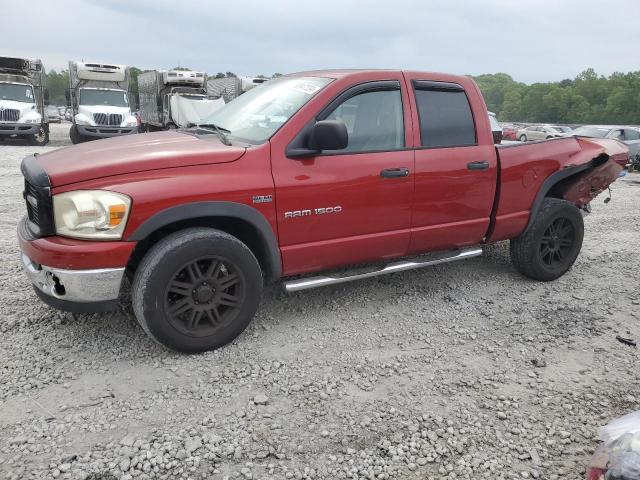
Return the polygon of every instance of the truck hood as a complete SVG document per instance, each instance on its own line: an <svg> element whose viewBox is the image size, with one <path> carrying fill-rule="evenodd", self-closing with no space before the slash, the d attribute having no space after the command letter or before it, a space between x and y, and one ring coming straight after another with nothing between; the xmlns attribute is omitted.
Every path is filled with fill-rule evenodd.
<svg viewBox="0 0 640 480"><path fill-rule="evenodd" d="M145 171L190 166L231 162L240 158L247 149L243 147L223 145L215 136L207 136L206 140L186 133L176 132L157 132L152 133L129 135L89 142L57 150L37 156L37 161L47 174L53 187L110 176Z"/></svg>
<svg viewBox="0 0 640 480"><path fill-rule="evenodd" d="M106 105L78 105L78 111L82 113L89 114L98 113L115 114L119 114L126 115L130 114L130 108L126 107Z"/></svg>
<svg viewBox="0 0 640 480"><path fill-rule="evenodd" d="M20 119L30 112L39 113L35 103L31 103L19 102L11 100L4 100L0 99L0 107L6 109L14 109L19 111L19 115Z"/></svg>

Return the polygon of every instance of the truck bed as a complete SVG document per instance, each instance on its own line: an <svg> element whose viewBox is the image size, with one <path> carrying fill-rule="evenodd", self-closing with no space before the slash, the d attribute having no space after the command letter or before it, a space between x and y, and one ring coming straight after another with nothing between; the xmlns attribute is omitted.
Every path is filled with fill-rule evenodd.
<svg viewBox="0 0 640 480"><path fill-rule="evenodd" d="M567 199L581 208L605 189L615 180L627 159L627 148L615 140L596 139L583 137L567 137L526 143L515 142L511 144L496 146L499 163L498 189L493 214L493 224L488 236L488 241L497 241L515 237L526 229L530 218L546 195Z"/></svg>

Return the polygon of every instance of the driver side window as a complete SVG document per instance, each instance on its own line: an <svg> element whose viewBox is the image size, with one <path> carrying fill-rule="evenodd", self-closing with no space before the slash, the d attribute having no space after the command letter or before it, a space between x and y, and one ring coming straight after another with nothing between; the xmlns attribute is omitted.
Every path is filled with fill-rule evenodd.
<svg viewBox="0 0 640 480"><path fill-rule="evenodd" d="M322 153L357 153L375 151L392 151L404 148L404 132L402 103L400 89L395 90L384 90L363 92L346 100L338 106L327 116L326 120L340 120L346 125L348 133L348 144L346 148L341 150L326 151Z"/></svg>

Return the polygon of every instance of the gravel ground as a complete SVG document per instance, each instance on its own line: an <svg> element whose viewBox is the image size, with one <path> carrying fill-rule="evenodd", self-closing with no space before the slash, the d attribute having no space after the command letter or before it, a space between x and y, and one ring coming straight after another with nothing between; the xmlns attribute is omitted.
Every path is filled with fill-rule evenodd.
<svg viewBox="0 0 640 480"><path fill-rule="evenodd" d="M538 284L516 274L509 262L507 242L488 247L485 256L464 262L288 295L275 288L265 291L260 312L246 332L232 344L215 352L190 356L168 352L149 340L128 313L70 317L39 303L21 271L14 231L23 210L19 161L31 151L51 151L51 147L0 146L1 250L4 256L0 335L0 478L141 479L156 478L273 479L511 479L515 478L580 479L597 441L597 427L618 416L640 408L638 350L617 342L616 335L639 339L640 176L630 175L612 185L613 199L607 206L599 197L586 221L584 249L573 269L558 281ZM69 124L53 125L53 144L65 144Z"/></svg>

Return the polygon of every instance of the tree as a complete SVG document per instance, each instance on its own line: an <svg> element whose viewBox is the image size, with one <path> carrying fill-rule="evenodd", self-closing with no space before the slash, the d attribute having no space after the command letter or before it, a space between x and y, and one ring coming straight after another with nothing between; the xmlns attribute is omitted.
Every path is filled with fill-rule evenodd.
<svg viewBox="0 0 640 480"><path fill-rule="evenodd" d="M503 73L482 75L474 77L482 92L489 110L496 112L500 121L510 121L564 123L572 124L585 123L640 124L640 71L625 73L616 72L608 77L598 75L592 67L578 74L575 79L565 79L559 82L539 83L528 85L514 81L509 75Z"/></svg>
<svg viewBox="0 0 640 480"><path fill-rule="evenodd" d="M44 78L45 85L49 92L49 104L63 106L61 105L66 105L66 97L65 93L69 86L69 78L67 70L62 70L58 72L51 70L45 74L45 80Z"/></svg>

